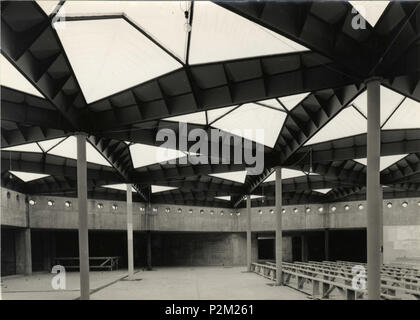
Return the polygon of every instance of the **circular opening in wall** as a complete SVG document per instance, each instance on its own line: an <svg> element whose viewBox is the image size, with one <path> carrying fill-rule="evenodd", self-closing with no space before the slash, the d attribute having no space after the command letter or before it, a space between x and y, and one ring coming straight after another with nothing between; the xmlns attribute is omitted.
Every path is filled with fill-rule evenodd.
<svg viewBox="0 0 420 320"><path fill-rule="evenodd" d="M145 208L144 207L140 207L140 211L143 212L145 211Z"/></svg>
<svg viewBox="0 0 420 320"><path fill-rule="evenodd" d="M10 199L11 195L10 192L6 192L8 193L5 195L7 195L7 199Z"/></svg>
<svg viewBox="0 0 420 320"><path fill-rule="evenodd" d="M69 201L65 201L65 207L67 207L68 208L72 206L72 203Z"/></svg>
<svg viewBox="0 0 420 320"><path fill-rule="evenodd" d="M102 209L103 208L103 204L102 203L98 203L97 206L98 209Z"/></svg>
<svg viewBox="0 0 420 320"><path fill-rule="evenodd" d="M298 209L296 208L294 208L293 211L294 213L298 213Z"/></svg>
<svg viewBox="0 0 420 320"><path fill-rule="evenodd" d="M285 214L286 213L286 209L282 209L282 214Z"/></svg>
<svg viewBox="0 0 420 320"><path fill-rule="evenodd" d="M408 205L408 204L405 200L402 204L402 207L406 208Z"/></svg>
<svg viewBox="0 0 420 320"><path fill-rule="evenodd" d="M200 214L204 214L204 210L200 210Z"/></svg>
<svg viewBox="0 0 420 320"><path fill-rule="evenodd" d="M334 206L331 207L332 212L335 212L337 208Z"/></svg>
<svg viewBox="0 0 420 320"><path fill-rule="evenodd" d="M391 202L388 202L387 204L387 208L392 208L392 206L393 206Z"/></svg>
<svg viewBox="0 0 420 320"><path fill-rule="evenodd" d="M319 207L318 210L318 212L322 213L323 211L323 207Z"/></svg>
<svg viewBox="0 0 420 320"><path fill-rule="evenodd" d="M189 209L189 213L192 214L193 213L193 209Z"/></svg>
<svg viewBox="0 0 420 320"><path fill-rule="evenodd" d="M418 203L418 206L420 206L420 200Z"/></svg>
<svg viewBox="0 0 420 320"><path fill-rule="evenodd" d="M347 212L350 208L349 205L345 205L344 208Z"/></svg>
<svg viewBox="0 0 420 320"><path fill-rule="evenodd" d="M233 212L230 212L230 216L233 216Z"/></svg>
<svg viewBox="0 0 420 320"><path fill-rule="evenodd" d="M239 216L240 216L240 212L237 212L236 215Z"/></svg>
<svg viewBox="0 0 420 320"><path fill-rule="evenodd" d="M36 201L32 199L30 199L29 202L30 205L33 206L36 204Z"/></svg>
<svg viewBox="0 0 420 320"><path fill-rule="evenodd" d="M359 204L358 207L359 210L363 210L364 208L365 207L361 204Z"/></svg>
<svg viewBox="0 0 420 320"><path fill-rule="evenodd" d="M52 200L48 200L47 204L49 205L47 206L53 206L54 205L54 201Z"/></svg>
<svg viewBox="0 0 420 320"><path fill-rule="evenodd" d="M222 210L220 213L221 217L222 216L224 215L224 211Z"/></svg>
<svg viewBox="0 0 420 320"><path fill-rule="evenodd" d="M304 210L308 213L311 211L311 208L308 207Z"/></svg>
<svg viewBox="0 0 420 320"><path fill-rule="evenodd" d="M182 209L180 208L178 208L177 211L179 214L182 213Z"/></svg>
<svg viewBox="0 0 420 320"><path fill-rule="evenodd" d="M166 208L165 211L167 213L171 212L170 211L170 208Z"/></svg>
<svg viewBox="0 0 420 320"><path fill-rule="evenodd" d="M214 213L213 209L212 211L211 209L210 214L213 215Z"/></svg>
<svg viewBox="0 0 420 320"><path fill-rule="evenodd" d="M269 212L271 213L269 214L274 214L274 210L272 209L271 208Z"/></svg>
<svg viewBox="0 0 420 320"><path fill-rule="evenodd" d="M258 209L258 214L262 215L263 211L260 209L259 211Z"/></svg>
<svg viewBox="0 0 420 320"><path fill-rule="evenodd" d="M117 210L118 208L117 204L112 204L112 210Z"/></svg>
<svg viewBox="0 0 420 320"><path fill-rule="evenodd" d="M155 206L152 210L153 212L157 212L158 210L157 206L156 208Z"/></svg>

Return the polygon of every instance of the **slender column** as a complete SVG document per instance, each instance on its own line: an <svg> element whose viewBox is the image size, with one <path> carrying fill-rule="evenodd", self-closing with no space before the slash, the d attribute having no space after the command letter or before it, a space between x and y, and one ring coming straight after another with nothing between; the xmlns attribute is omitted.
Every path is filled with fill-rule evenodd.
<svg viewBox="0 0 420 320"><path fill-rule="evenodd" d="M132 196L132 186L131 184L127 184L127 238L128 260L128 279L131 280L134 278L134 268L133 247L133 225Z"/></svg>
<svg viewBox="0 0 420 320"><path fill-rule="evenodd" d="M325 260L328 261L329 259L329 229L326 229L324 232L324 244Z"/></svg>
<svg viewBox="0 0 420 320"><path fill-rule="evenodd" d="M88 226L87 203L87 175L86 152L86 135L82 134L77 134L77 173L78 207L79 233L78 231L79 243L80 278L80 300L89 300L90 295L89 272L89 259L88 236Z"/></svg>
<svg viewBox="0 0 420 320"><path fill-rule="evenodd" d="M251 200L250 195L247 195L246 201L247 213L247 229L246 233L247 247L247 271L250 272L251 270L251 265L252 261L251 254L252 256L251 239Z"/></svg>
<svg viewBox="0 0 420 320"><path fill-rule="evenodd" d="M367 254L368 276L368 299L377 301L380 297L380 261L381 251L380 253L381 220L380 213L382 208L382 204L380 194L380 143L381 139L380 134L380 83L378 79L367 80L367 106L368 104L367 119L368 124L367 133Z"/></svg>
<svg viewBox="0 0 420 320"><path fill-rule="evenodd" d="M301 237L301 254L302 262L306 262L308 261L308 257L306 236L303 234Z"/></svg>
<svg viewBox="0 0 420 320"><path fill-rule="evenodd" d="M149 229L147 232L147 270L152 270L152 258L151 241L152 241L151 236L152 238L151 232Z"/></svg>
<svg viewBox="0 0 420 320"><path fill-rule="evenodd" d="M275 239L276 243L275 247L276 253L276 285L283 285L282 263L283 257L282 234L282 185L281 168L277 167L275 171L275 197L276 219Z"/></svg>

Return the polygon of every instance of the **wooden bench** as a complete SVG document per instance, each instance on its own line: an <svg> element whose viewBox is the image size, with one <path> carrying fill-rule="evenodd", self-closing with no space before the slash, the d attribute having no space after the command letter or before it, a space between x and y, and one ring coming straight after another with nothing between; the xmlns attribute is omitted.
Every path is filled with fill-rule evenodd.
<svg viewBox="0 0 420 320"><path fill-rule="evenodd" d="M365 289L356 289L352 287L353 273L340 270L325 269L316 264L306 263L292 263L282 262L283 283L289 286L291 278L295 278L297 289L302 290L306 282L312 283L312 297L319 299L328 298L334 290L338 291L343 298L351 300L358 299L363 299L367 292ZM386 299L399 299L400 294L407 294L412 295L415 299L420 299L420 287L419 283L409 283L386 276L381 276L381 298ZM266 264L252 263L252 270L257 273L273 281L276 279L276 271L275 264L271 262L267 262Z"/></svg>
<svg viewBox="0 0 420 320"><path fill-rule="evenodd" d="M97 269L113 271L111 270L117 270L119 266L119 261L120 257L114 257L89 257L89 264L90 270ZM54 259L54 264L63 266L67 269L79 269L79 257L58 257Z"/></svg>

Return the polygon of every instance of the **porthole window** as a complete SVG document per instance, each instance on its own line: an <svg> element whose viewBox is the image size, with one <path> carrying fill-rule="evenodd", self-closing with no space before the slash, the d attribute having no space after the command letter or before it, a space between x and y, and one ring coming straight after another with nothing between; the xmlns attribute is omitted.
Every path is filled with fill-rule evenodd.
<svg viewBox="0 0 420 320"><path fill-rule="evenodd" d="M387 204L387 208L392 208L392 206L393 206L391 202L388 202Z"/></svg>
<svg viewBox="0 0 420 320"><path fill-rule="evenodd" d="M157 212L158 210L157 206L156 208L155 206L152 210L153 212Z"/></svg>
<svg viewBox="0 0 420 320"><path fill-rule="evenodd" d="M179 207L177 211L180 215L182 213L182 209L180 208Z"/></svg>
<svg viewBox="0 0 420 320"><path fill-rule="evenodd" d="M103 204L102 203L98 203L97 206L98 209L102 209L103 208Z"/></svg>
<svg viewBox="0 0 420 320"><path fill-rule="evenodd" d="M214 211L212 209L210 212L210 215L213 215L214 213Z"/></svg>
<svg viewBox="0 0 420 320"><path fill-rule="evenodd" d="M69 201L65 201L65 207L70 208L72 205L73 204Z"/></svg>
<svg viewBox="0 0 420 320"><path fill-rule="evenodd" d="M305 209L306 213L308 213L312 210L310 209L312 208L308 207Z"/></svg>
<svg viewBox="0 0 420 320"><path fill-rule="evenodd" d="M258 209L258 214L262 215L263 211L260 209L259 211Z"/></svg>
<svg viewBox="0 0 420 320"><path fill-rule="evenodd" d="M294 208L293 211L294 213L298 213L298 208Z"/></svg>
<svg viewBox="0 0 420 320"><path fill-rule="evenodd" d="M49 206L53 206L54 205L54 201L52 200L48 200L47 205Z"/></svg>
<svg viewBox="0 0 420 320"><path fill-rule="evenodd" d="M230 212L230 216L233 216L233 212Z"/></svg>
<svg viewBox="0 0 420 320"><path fill-rule="evenodd" d="M144 212L145 210L145 208L144 207L140 207L140 212Z"/></svg>
<svg viewBox="0 0 420 320"><path fill-rule="evenodd" d="M420 200L418 203L418 206L420 206Z"/></svg>
<svg viewBox="0 0 420 320"><path fill-rule="evenodd" d="M323 207L319 207L318 210L318 212L322 213L323 211Z"/></svg>
<svg viewBox="0 0 420 320"><path fill-rule="evenodd" d="M29 202L30 205L33 206L37 203L36 202L34 199L30 199Z"/></svg>
<svg viewBox="0 0 420 320"><path fill-rule="evenodd" d="M240 216L240 212L237 212L236 215L239 216Z"/></svg>
<svg viewBox="0 0 420 320"><path fill-rule="evenodd" d="M222 216L224 215L224 211L222 210L220 213L221 217Z"/></svg>
<svg viewBox="0 0 420 320"><path fill-rule="evenodd" d="M166 208L165 211L167 213L171 212L170 211L170 208Z"/></svg>
<svg viewBox="0 0 420 320"><path fill-rule="evenodd" d="M270 214L274 214L274 210L272 209L270 209Z"/></svg>
<svg viewBox="0 0 420 320"><path fill-rule="evenodd" d="M189 209L189 213L192 214L193 213L193 209Z"/></svg>
<svg viewBox="0 0 420 320"><path fill-rule="evenodd" d="M331 207L332 212L335 212L337 208L334 206Z"/></svg>
<svg viewBox="0 0 420 320"><path fill-rule="evenodd" d="M118 209L118 208L117 204L112 204L112 210L114 210L114 211Z"/></svg>
<svg viewBox="0 0 420 320"><path fill-rule="evenodd" d="M408 208L408 204L405 200L402 204L402 207L406 208L407 206Z"/></svg>
<svg viewBox="0 0 420 320"><path fill-rule="evenodd" d="M359 210L363 210L364 208L365 207L361 204L359 204L358 207Z"/></svg>
<svg viewBox="0 0 420 320"><path fill-rule="evenodd" d="M200 214L204 215L202 214L204 214L204 210L200 210Z"/></svg>
<svg viewBox="0 0 420 320"><path fill-rule="evenodd" d="M350 208L349 205L345 205L344 208L347 212Z"/></svg>

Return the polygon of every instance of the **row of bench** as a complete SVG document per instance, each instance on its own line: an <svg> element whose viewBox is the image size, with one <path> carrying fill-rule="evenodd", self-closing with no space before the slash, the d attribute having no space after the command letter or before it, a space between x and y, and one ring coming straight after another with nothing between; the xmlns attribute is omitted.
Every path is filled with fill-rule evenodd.
<svg viewBox="0 0 420 320"><path fill-rule="evenodd" d="M333 262L329 261L317 262L311 262L306 263L302 262L289 263L282 262L283 280L284 284L294 287L302 291L308 291L308 284L311 297L315 299L325 299L332 298L333 294L338 293L340 298L349 300L364 299L367 295L367 278L364 286L357 286L353 285L355 281L355 275L351 270L352 266L364 264L355 264L343 262ZM398 275L390 275L386 265L381 272L381 297L384 299L420 299L420 276L417 270L410 270L411 275L401 275L407 270L394 270ZM252 263L252 271L274 281L276 278L276 270L275 263L269 262L263 263Z"/></svg>
<svg viewBox="0 0 420 320"><path fill-rule="evenodd" d="M112 271L113 270L117 270L119 266L119 261L120 257L112 256L106 257L89 257L89 266L91 271L95 269ZM54 259L54 265L60 265L64 266L66 270L79 270L79 257L58 257Z"/></svg>

